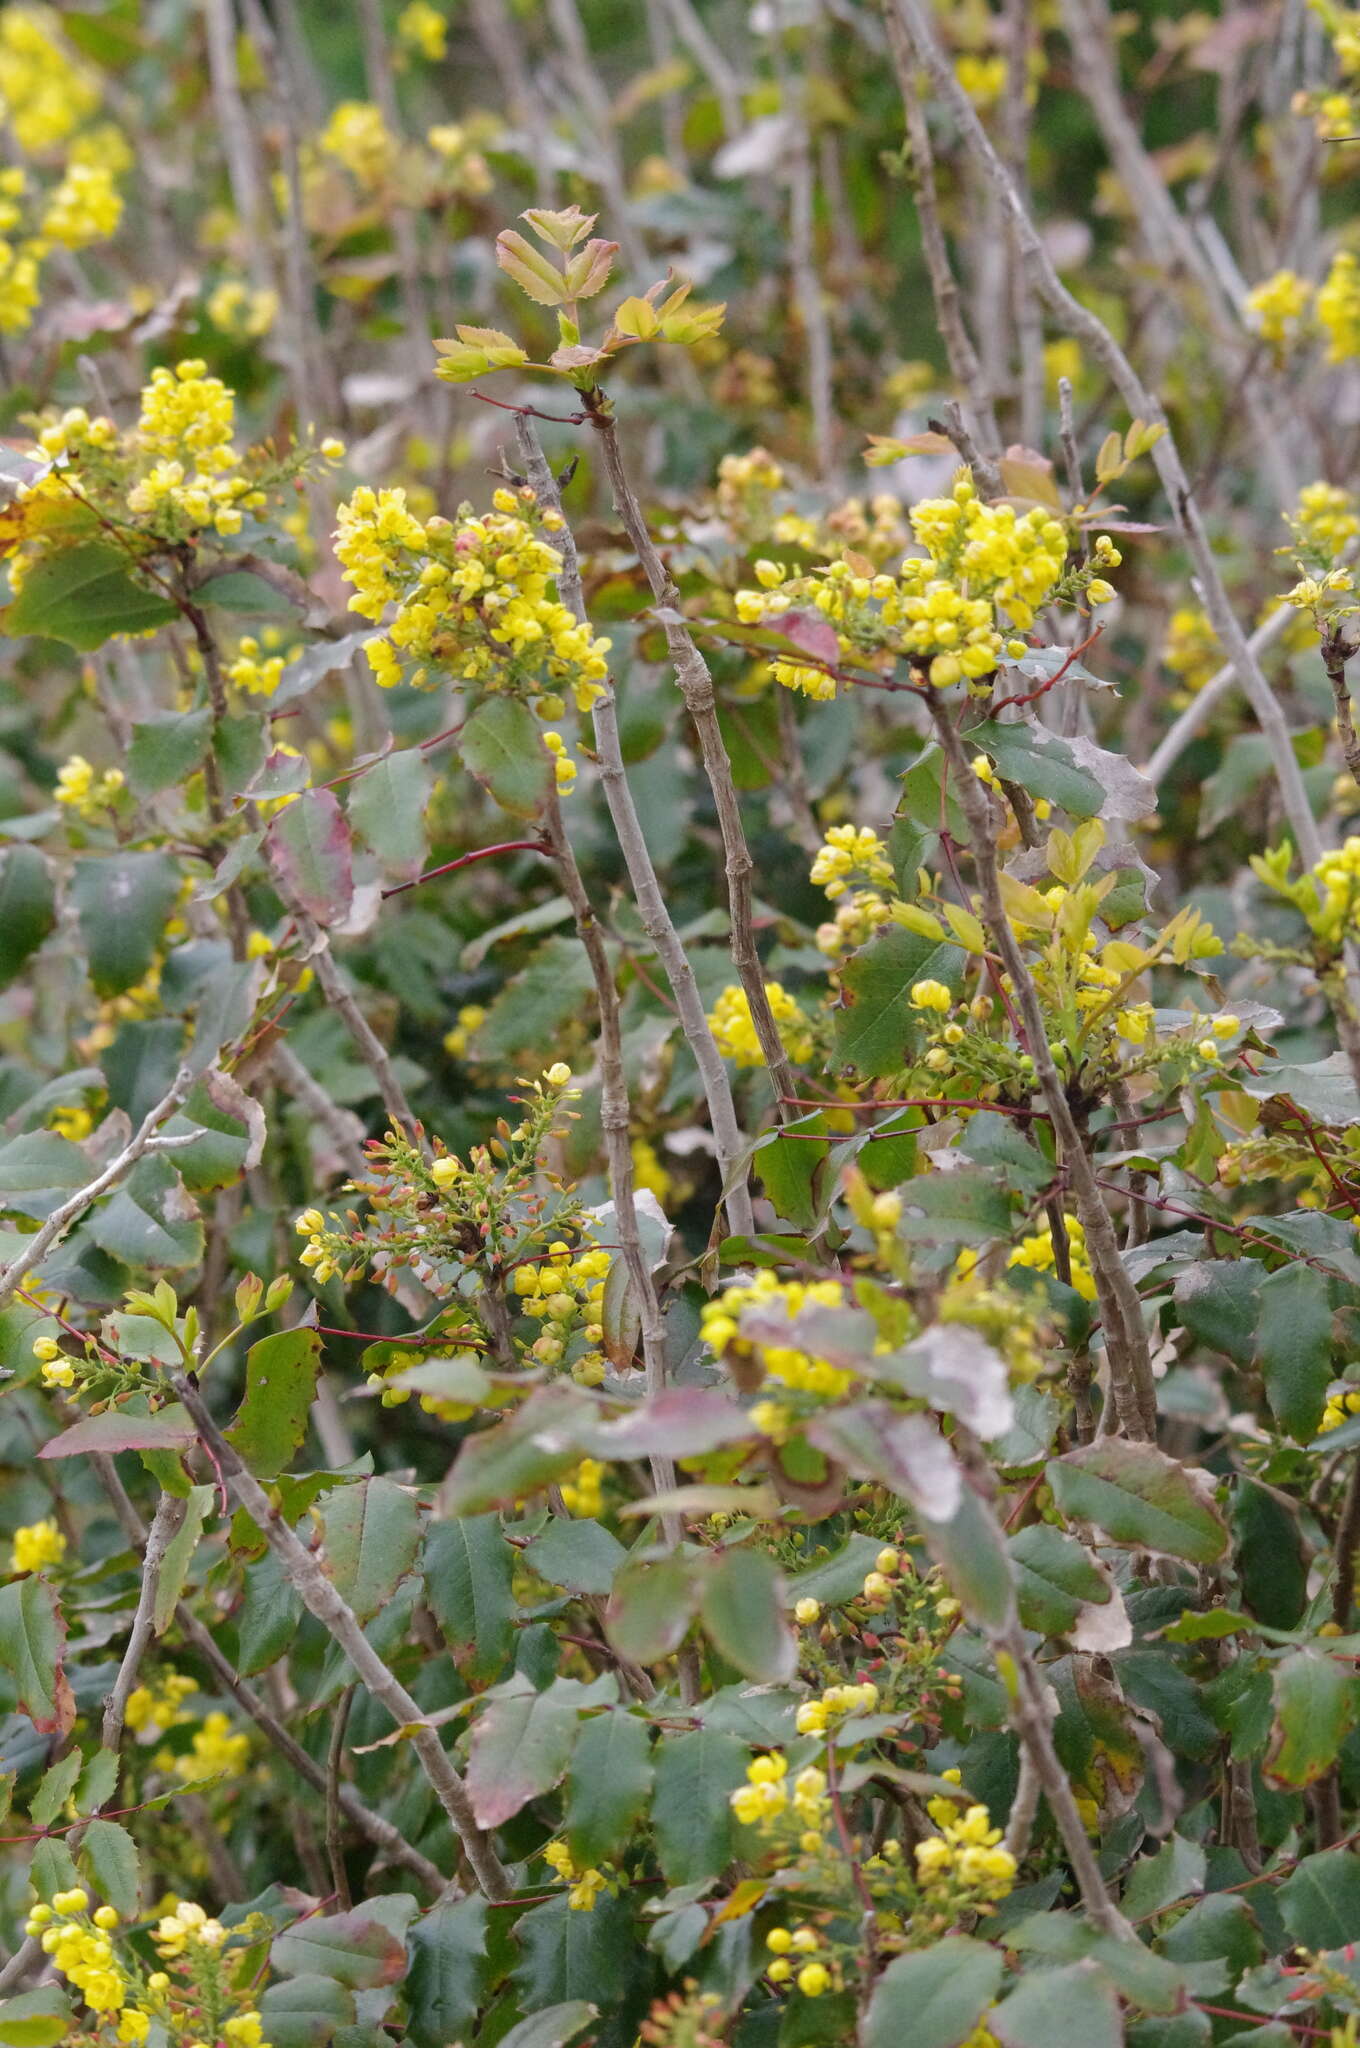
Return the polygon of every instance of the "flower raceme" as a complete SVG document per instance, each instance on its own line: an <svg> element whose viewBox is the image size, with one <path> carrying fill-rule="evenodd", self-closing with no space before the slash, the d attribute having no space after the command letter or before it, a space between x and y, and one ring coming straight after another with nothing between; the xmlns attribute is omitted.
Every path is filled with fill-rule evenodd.
<svg viewBox="0 0 1360 2048"><path fill-rule="evenodd" d="M907 659L919 667L935 687L983 683L1008 653L1020 655L1026 648L1011 636L1029 630L1040 608L1058 596L1084 592L1092 604L1108 601L1115 593L1102 576L1067 577L1068 531L1062 520L1041 507L1018 513L1011 504L980 499L969 471L960 471L949 498L923 500L911 509L910 524L922 553L904 558L896 575L850 554L804 575L791 573L778 561L757 562L758 589L738 590L735 601L738 619L778 630L782 617L809 606L834 627L842 660ZM836 679L824 669L792 658L774 660L772 674L785 686L824 701L836 696ZM1101 535L1092 554L1095 566L1116 566L1121 558L1110 539Z"/></svg>
<svg viewBox="0 0 1360 2048"><path fill-rule="evenodd" d="M766 1063L751 1015L749 999L744 989L734 984L723 989L707 1019L720 1052L742 1068L763 1067ZM813 1044L809 1021L794 997L778 982L767 982L764 988L783 1046L793 1060L802 1063L810 1057Z"/></svg>
<svg viewBox="0 0 1360 2048"><path fill-rule="evenodd" d="M17 1528L14 1533L10 1570L14 1575L39 1572L51 1564L59 1564L65 1556L68 1542L55 1520L51 1517Z"/></svg>

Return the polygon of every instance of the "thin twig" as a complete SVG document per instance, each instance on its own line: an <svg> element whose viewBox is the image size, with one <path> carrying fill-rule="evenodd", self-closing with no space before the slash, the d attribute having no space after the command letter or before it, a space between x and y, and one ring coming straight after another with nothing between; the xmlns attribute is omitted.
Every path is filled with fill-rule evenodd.
<svg viewBox="0 0 1360 2048"><path fill-rule="evenodd" d="M325 1842L331 1880L341 1911L349 1911L352 1901L345 1864L341 1828L341 1810L340 1789L346 1735L356 1687L352 1685L344 1689L337 1707L327 1758L325 1810Z"/></svg>

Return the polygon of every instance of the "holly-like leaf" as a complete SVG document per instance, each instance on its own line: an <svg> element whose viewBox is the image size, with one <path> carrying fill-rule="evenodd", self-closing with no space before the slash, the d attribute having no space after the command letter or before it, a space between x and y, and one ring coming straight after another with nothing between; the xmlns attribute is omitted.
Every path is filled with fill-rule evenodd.
<svg viewBox="0 0 1360 2048"><path fill-rule="evenodd" d="M459 1667L473 1683L483 1683L496 1676L510 1652L514 1636L513 1621L519 1609L513 1591L514 1553L507 1541L499 1515L490 1513L434 1522L427 1534L423 1565L429 1603ZM598 1529L598 1523L566 1524L554 1522L551 1529Z"/></svg>
<svg viewBox="0 0 1360 2048"><path fill-rule="evenodd" d="M1113 1586L1084 1545L1053 1526L1036 1522L1007 1539L1007 1547L1015 1573L1020 1616L1025 1626L1052 1637L1070 1634L1088 1605L1106 1605L1112 1598Z"/></svg>
<svg viewBox="0 0 1360 2048"><path fill-rule="evenodd" d="M399 1982L407 1970L406 1943L362 1905L347 1913L301 1919L275 1937L270 1949L270 1962L285 1977L324 1977L350 1989L366 1989Z"/></svg>
<svg viewBox="0 0 1360 2048"><path fill-rule="evenodd" d="M1103 806L1104 788L1096 777L1079 766L1070 745L1050 734L1040 735L1038 727L1026 720L1009 723L991 720L969 729L963 739L970 750L988 754L1002 779L1017 784L1034 797L1051 801L1082 817L1096 816Z"/></svg>
<svg viewBox="0 0 1360 2048"><path fill-rule="evenodd" d="M263 842L267 859L285 900L298 906L322 926L343 920L354 899L350 833L336 796L328 789L306 790L272 819Z"/></svg>
<svg viewBox="0 0 1360 2048"><path fill-rule="evenodd" d="M1016 1990L988 2015L987 2025L1006 2048L1121 2048L1123 2028L1116 1990L1099 1965L1089 1959L1055 1969L1025 1974Z"/></svg>
<svg viewBox="0 0 1360 2048"><path fill-rule="evenodd" d="M700 1575L702 1622L710 1638L725 1658L747 1677L764 1683L789 1680L797 1670L797 1643L785 1617L786 1589L782 1573L767 1552L748 1546L734 1546L717 1552Z"/></svg>
<svg viewBox="0 0 1360 2048"><path fill-rule="evenodd" d="M833 1063L868 1079L898 1072L927 1036L928 1025L908 1001L912 984L925 979L939 980L955 994L961 988L966 956L961 949L889 923L851 957L841 975L841 1003L833 1012Z"/></svg>
<svg viewBox="0 0 1360 2048"><path fill-rule="evenodd" d="M507 696L488 697L468 718L459 740L464 764L503 809L516 816L531 819L537 816L547 792L551 765L538 719L520 699Z"/></svg>
<svg viewBox="0 0 1360 2048"><path fill-rule="evenodd" d="M27 571L21 591L4 612L4 631L13 638L29 634L61 641L81 652L93 652L115 636L144 632L178 617L178 607L163 593L135 575L133 560L127 551L102 541L91 541L40 555Z"/></svg>
<svg viewBox="0 0 1360 2048"><path fill-rule="evenodd" d="M579 1693L587 1688L560 1680L543 1692L536 1691L528 1679L519 1674L488 1697L472 1728L467 1783L478 1825L488 1829L498 1827L522 1808L528 1801L551 1789L565 1774L578 1732Z"/></svg>
<svg viewBox="0 0 1360 2048"><path fill-rule="evenodd" d="M120 994L145 978L180 891L178 863L164 853L119 853L79 859L73 866L71 889L95 990L102 998Z"/></svg>
<svg viewBox="0 0 1360 2048"><path fill-rule="evenodd" d="M699 1587L689 1558L677 1550L655 1561L629 1559L616 1576L605 1619L608 1638L619 1654L637 1663L649 1664L669 1655L681 1644L698 1605Z"/></svg>
<svg viewBox="0 0 1360 2048"><path fill-rule="evenodd" d="M134 793L145 798L185 782L201 762L209 747L214 715L210 704L193 711L160 713L134 726L127 756L127 780Z"/></svg>
<svg viewBox="0 0 1360 2048"><path fill-rule="evenodd" d="M415 1923L410 1936L410 1969L403 1988L409 2011L406 2033L416 2048L445 2048L445 2044L464 2038L478 2014L488 1973L486 1900L477 1894L448 1905L438 1905Z"/></svg>
<svg viewBox="0 0 1360 2048"><path fill-rule="evenodd" d="M141 1908L141 1870L137 1845L125 1827L113 1820L94 1818L86 1824L80 1846L79 1865L94 1890L127 1921L136 1920Z"/></svg>
<svg viewBox="0 0 1360 2048"><path fill-rule="evenodd" d="M1301 1649L1286 1656L1274 1670L1273 1691L1276 1725L1265 1771L1274 1781L1299 1788L1313 1783L1331 1767L1356 1717L1359 1678L1355 1671L1316 1649Z"/></svg>
<svg viewBox="0 0 1360 2048"><path fill-rule="evenodd" d="M9 845L0 850L0 988L9 986L54 929L56 922L56 893L51 869L46 857L33 846Z"/></svg>
<svg viewBox="0 0 1360 2048"><path fill-rule="evenodd" d="M908 2041L912 2048L958 2048L971 2034L996 1995L1002 1976L1003 1958L999 1949L964 1936L953 1936L911 1954L896 1957L877 1980L860 2035L861 2048L899 2048Z"/></svg>
<svg viewBox="0 0 1360 2048"><path fill-rule="evenodd" d="M246 1391L234 1422L225 1434L241 1458L255 1477L269 1480L285 1469L305 1437L320 1361L320 1338L313 1329L298 1327L265 1336L249 1348L246 1361Z"/></svg>
<svg viewBox="0 0 1360 2048"><path fill-rule="evenodd" d="M416 746L388 755L358 776L349 788L348 815L352 826L388 871L404 879L416 876L423 867L427 849L425 814L433 787L433 774L423 752Z"/></svg>
<svg viewBox="0 0 1360 2048"><path fill-rule="evenodd" d="M44 1460L136 1449L176 1451L187 1448L197 1440L196 1430L186 1411L178 1404L171 1404L151 1415L128 1404L79 1421L39 1448L37 1455Z"/></svg>
<svg viewBox="0 0 1360 2048"><path fill-rule="evenodd" d="M1295 1942L1311 1950L1321 1951L1343 1947L1360 1939L1360 1861L1345 1850L1333 1849L1304 1857L1276 1892L1285 1923Z"/></svg>
<svg viewBox="0 0 1360 2048"><path fill-rule="evenodd" d="M652 1786L651 1733L645 1721L620 1709L595 1715L581 1726L569 1770L564 1826L568 1847L578 1867L592 1867L610 1858L627 1843L631 1829L645 1808Z"/></svg>
<svg viewBox="0 0 1360 2048"><path fill-rule="evenodd" d="M197 1265L203 1253L203 1231L198 1209L167 1158L152 1156L140 1158L125 1182L92 1217L88 1232L100 1249L130 1265L172 1272Z"/></svg>
<svg viewBox="0 0 1360 2048"><path fill-rule="evenodd" d="M1100 1527L1114 1542L1178 1557L1194 1564L1213 1564L1224 1554L1228 1543L1228 1530L1212 1497L1212 1481L1149 1444L1108 1437L1049 1461L1045 1472L1062 1512Z"/></svg>
<svg viewBox="0 0 1360 2048"><path fill-rule="evenodd" d="M42 1576L29 1574L0 1586L0 1666L12 1680L19 1709L29 1716L39 1734L50 1734L69 1726L74 1716L74 1703L61 1665L66 1629L54 1587Z"/></svg>
<svg viewBox="0 0 1360 2048"><path fill-rule="evenodd" d="M1270 1406L1279 1424L1302 1443L1311 1440L1322 1418L1331 1374L1332 1317L1327 1276L1299 1262L1281 1268L1260 1281L1256 1350Z"/></svg>
<svg viewBox="0 0 1360 2048"><path fill-rule="evenodd" d="M322 1526L326 1567L339 1592L361 1622L367 1622L389 1603L399 1583L413 1567L423 1534L419 1510L411 1493L389 1480L374 1477L339 1487L324 1495L315 1509Z"/></svg>
<svg viewBox="0 0 1360 2048"><path fill-rule="evenodd" d="M280 1979L267 1986L260 1998L259 2008L272 2048L327 2048L339 2029L352 2026L355 2018L355 2000L351 1991L331 1977L315 1972L303 1972L293 1977Z"/></svg>
<svg viewBox="0 0 1360 2048"><path fill-rule="evenodd" d="M440 1495L440 1514L451 1517L482 1513L535 1491L561 1476L579 1458L578 1429L595 1418L595 1406L581 1390L560 1383L536 1389L516 1411L498 1423L465 1439Z"/></svg>
<svg viewBox="0 0 1360 2048"><path fill-rule="evenodd" d="M694 1732L662 1738L655 1753L656 1772L653 1811L658 1859L670 1884L688 1884L719 1875L738 1847L739 1829L730 1806L730 1794L745 1780L748 1746L736 1737L708 1726Z"/></svg>
<svg viewBox="0 0 1360 2048"><path fill-rule="evenodd" d="M53 1984L0 2001L0 2048L54 2048L65 2039L71 2028L71 2007L69 1998L59 1985Z"/></svg>

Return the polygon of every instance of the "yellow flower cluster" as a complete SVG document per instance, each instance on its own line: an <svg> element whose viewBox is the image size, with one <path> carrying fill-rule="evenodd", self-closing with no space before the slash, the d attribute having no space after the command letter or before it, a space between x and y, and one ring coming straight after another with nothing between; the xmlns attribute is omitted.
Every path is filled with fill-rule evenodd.
<svg viewBox="0 0 1360 2048"><path fill-rule="evenodd" d="M545 722L562 718L569 694L579 712L588 712L604 692L611 641L595 637L554 594L563 557L540 533L561 530L560 514L539 512L531 492L496 491L491 512L479 517L465 504L454 522L437 516L423 523L409 508L405 490L360 488L339 510L335 552L354 590L349 608L377 623L392 603L399 607L384 635L369 642L366 655L379 683L387 688L405 679L417 687L428 682L424 664L431 663L465 683L529 695ZM576 773L559 735L548 735L560 786L568 786Z"/></svg>
<svg viewBox="0 0 1360 2048"><path fill-rule="evenodd" d="M1315 911L1308 919L1317 936L1339 945L1344 937L1355 931L1360 913L1360 836L1349 836L1340 848L1326 852L1311 872L1320 893Z"/></svg>
<svg viewBox="0 0 1360 2048"><path fill-rule="evenodd" d="M237 1776L244 1770L250 1751L249 1735L235 1731L228 1716L222 1711L213 1711L204 1717L202 1724L193 1734L190 1753L164 1759L158 1756L157 1762L166 1761L177 1777L187 1784L199 1783L220 1776Z"/></svg>
<svg viewBox="0 0 1360 2048"><path fill-rule="evenodd" d="M639 1135L631 1138L630 1145L635 1189L639 1192L651 1192L664 1207L674 1190L675 1181L656 1148L646 1137Z"/></svg>
<svg viewBox="0 0 1360 2048"><path fill-rule="evenodd" d="M47 1120L47 1128L72 1142L81 1142L90 1135L95 1122L91 1110L83 1103L56 1106L49 1114Z"/></svg>
<svg viewBox="0 0 1360 2048"><path fill-rule="evenodd" d="M598 1385L605 1375L605 1362L599 1347L603 1337L602 1317L604 1288L612 1261L609 1251L598 1248L583 1249L574 1256L564 1241L550 1243L546 1263L526 1263L516 1268L512 1282L520 1312L544 1324L530 1351L534 1360L551 1367L562 1364L574 1337L582 1336L589 1349L572 1364L572 1377L584 1385Z"/></svg>
<svg viewBox="0 0 1360 2048"><path fill-rule="evenodd" d="M287 666L303 653L302 643L290 646L280 652L264 652L259 640L250 634L240 638L236 657L227 669L228 678L235 685L249 694L268 697L276 690Z"/></svg>
<svg viewBox="0 0 1360 2048"><path fill-rule="evenodd" d="M767 511L769 497L785 485L785 473L778 461L763 448L757 447L744 454L728 454L719 461L716 495L716 509L725 522L739 532L749 530Z"/></svg>
<svg viewBox="0 0 1360 2048"><path fill-rule="evenodd" d="M395 168L399 147L397 139L386 126L381 110L371 102L348 100L337 105L319 139L319 146L323 153L342 165L362 188L372 191L384 186Z"/></svg>
<svg viewBox="0 0 1360 2048"><path fill-rule="evenodd" d="M259 512L267 502L266 493L237 472L241 458L232 444L235 425L234 395L216 376L210 376L202 359L184 359L172 369L157 366L143 392L136 437L142 449L158 458L127 494L128 510L159 527L168 520L170 538L176 538L181 521L191 527L212 527L221 536L240 533L246 511Z"/></svg>
<svg viewBox="0 0 1360 2048"><path fill-rule="evenodd" d="M755 1757L746 1768L746 1784L737 1788L730 1796L731 1808L742 1825L766 1825L788 1814L812 1837L811 1849L819 1849L828 1808L827 1777L820 1769L810 1766L800 1771L790 1785L787 1778L788 1764L782 1752L774 1751Z"/></svg>
<svg viewBox="0 0 1360 2048"><path fill-rule="evenodd" d="M1223 664L1222 649L1207 615L1198 607L1182 606L1173 610L1162 650L1162 659L1167 668L1180 679L1184 689L1192 694L1201 690Z"/></svg>
<svg viewBox="0 0 1360 2048"><path fill-rule="evenodd" d="M220 1949L226 1937L226 1932L220 1922L210 1917L201 1905L186 1901L177 1903L172 1911L160 1916L152 1936L153 1944L162 1960L174 1960L184 1955L186 1951L196 1947L212 1950Z"/></svg>
<svg viewBox="0 0 1360 2048"><path fill-rule="evenodd" d="M397 18L397 34L401 46L418 54L428 62L441 62L447 53L448 19L427 0L409 0Z"/></svg>
<svg viewBox="0 0 1360 2048"><path fill-rule="evenodd" d="M299 1263L311 1269L313 1277L319 1286L340 1274L341 1266L326 1243L328 1228L326 1219L319 1210L310 1207L296 1219L295 1229L306 1241L299 1255Z"/></svg>
<svg viewBox="0 0 1360 2048"><path fill-rule="evenodd" d="M744 989L734 984L723 989L707 1019L720 1052L741 1067L763 1067L766 1063L751 1017L749 1000ZM778 982L766 982L765 991L784 1049L795 1062L805 1062L812 1053L812 1038L808 1019L794 998Z"/></svg>
<svg viewBox="0 0 1360 2048"><path fill-rule="evenodd" d="M17 246L0 236L0 334L20 333L28 327L40 301L39 260L32 245ZM0 190L5 179L17 176L22 179L22 172L0 172Z"/></svg>
<svg viewBox="0 0 1360 2048"><path fill-rule="evenodd" d="M1281 269L1254 287L1247 295L1245 309L1248 324L1277 354L1283 354L1306 337L1313 294L1311 283L1290 269Z"/></svg>
<svg viewBox="0 0 1360 2048"><path fill-rule="evenodd" d="M75 810L81 818L90 822L113 805L125 786L125 776L122 770L110 769L99 775L82 755L72 755L58 772L54 793L58 804Z"/></svg>
<svg viewBox="0 0 1360 2048"><path fill-rule="evenodd" d="M15 1530L10 1569L13 1574L39 1573L46 1565L60 1563L67 1549L67 1541L54 1518L45 1518L35 1523L21 1526Z"/></svg>
<svg viewBox="0 0 1360 2048"><path fill-rule="evenodd" d="M44 1387L50 1390L60 1390L68 1388L73 1384L76 1376L74 1365L62 1352L58 1341L50 1337L41 1337L33 1343L33 1355L41 1365L41 1380Z"/></svg>
<svg viewBox="0 0 1360 2048"><path fill-rule="evenodd" d="M1301 547L1321 555L1334 556L1360 532L1360 517L1355 496L1345 488L1319 480L1303 487L1300 491L1294 513L1286 516L1292 533Z"/></svg>
<svg viewBox="0 0 1360 2048"><path fill-rule="evenodd" d="M841 1395L854 1383L852 1374L790 1345L745 1337L742 1333L743 1315L750 1310L791 1323L803 1308L816 1305L835 1309L844 1306L844 1294L838 1281L780 1281L770 1268L762 1268L748 1281L736 1282L701 1306L701 1336L716 1356L757 1361L768 1377L791 1389L830 1399Z"/></svg>
<svg viewBox="0 0 1360 2048"><path fill-rule="evenodd" d="M847 824L830 827L815 858L810 877L813 884L822 887L828 899L835 902L846 893L852 875L858 873L875 886L890 886L895 878L885 844L871 828Z"/></svg>
<svg viewBox="0 0 1360 2048"><path fill-rule="evenodd" d="M868 575L846 560L789 580L779 562L757 563L757 579L763 588L737 592L736 611L744 622L778 627L780 617L798 606L810 604L836 626L841 654L871 653L886 648L916 660L938 688L989 676L1003 655L1006 631L1027 631L1064 576L1068 544L1065 526L1050 513L1036 508L1021 514L1008 503L990 504L979 498L970 473L961 471L948 498L920 501L909 514L913 533L924 554L905 559L896 578L883 572ZM835 695L835 680L821 669L794 661L775 661L772 672L783 685L823 700ZM1111 541L1102 535L1095 544L1096 561L1113 566L1121 559ZM1091 602L1103 602L1114 592L1098 578L1087 587Z"/></svg>
<svg viewBox="0 0 1360 2048"><path fill-rule="evenodd" d="M1043 1272L1056 1273L1056 1263L1051 1222L1046 1220L1041 1229L1022 1239L1007 1261L1009 1267L1027 1268ZM1086 1251L1084 1228L1076 1216L1064 1215L1067 1235L1072 1288L1090 1302L1096 1300L1096 1287Z"/></svg>
<svg viewBox="0 0 1360 2048"><path fill-rule="evenodd" d="M437 123L427 131L426 141L436 160L435 177L441 193L472 198L486 196L494 188L494 178L479 142L495 140L498 126L493 117L483 115L477 123Z"/></svg>
<svg viewBox="0 0 1360 2048"><path fill-rule="evenodd" d="M799 1706L795 1719L796 1731L801 1734L823 1735L838 1722L851 1715L872 1714L879 1704L879 1689L871 1680L858 1683L838 1684L825 1688L818 1699L806 1701Z"/></svg>
<svg viewBox="0 0 1360 2048"><path fill-rule="evenodd" d="M123 2010L129 1986L108 1935L120 1918L111 1906L101 1906L89 1914L89 1897L82 1888L56 1892L50 1904L40 1903L31 1908L24 1931L36 1939L57 1970L78 1989L87 2007L97 2015L111 2014ZM128 2042L145 2038L145 2031L125 2031L120 2027L119 2038Z"/></svg>
<svg viewBox="0 0 1360 2048"><path fill-rule="evenodd" d="M276 320L279 302L277 293L269 288L254 288L242 278L228 278L220 282L209 295L206 305L207 318L219 332L237 339L257 339L268 333Z"/></svg>
<svg viewBox="0 0 1360 2048"><path fill-rule="evenodd" d="M123 204L110 170L105 165L72 163L59 184L50 196L42 217L41 232L43 237L76 251L113 236L122 218Z"/></svg>
<svg viewBox="0 0 1360 2048"><path fill-rule="evenodd" d="M598 1519L604 1506L603 1483L609 1469L605 1463L586 1457L580 1461L571 1479L563 1481L560 1488L563 1503L574 1517L585 1519Z"/></svg>
<svg viewBox="0 0 1360 2048"><path fill-rule="evenodd" d="M802 1960L814 1956L821 1946L821 1938L814 1928L806 1924L791 1928L776 1926L766 1935L766 1945L776 1959L767 1966L766 1975L769 1981L777 1985L792 1981L804 1996L819 1997L836 1982L830 1968L820 1960Z"/></svg>
<svg viewBox="0 0 1360 2048"><path fill-rule="evenodd" d="M992 1826L988 1809L980 1804L969 1807L958 1819L956 1805L943 1798L928 1802L928 1811L942 1831L915 1845L916 1876L925 1893L965 1891L976 1909L1006 1898L1013 1885L1017 1867L1015 1858L1001 1845L1001 1830Z"/></svg>
<svg viewBox="0 0 1360 2048"><path fill-rule="evenodd" d="M1339 1427L1352 1416L1360 1413L1360 1390L1335 1392L1329 1395L1318 1428L1318 1435L1329 1433Z"/></svg>
<svg viewBox="0 0 1360 2048"><path fill-rule="evenodd" d="M138 1735L157 1736L194 1718L184 1709L183 1702L197 1690L196 1681L185 1675L168 1668L153 1685L138 1685L129 1696L125 1715L126 1725Z"/></svg>
<svg viewBox="0 0 1360 2048"><path fill-rule="evenodd" d="M598 1895L608 1890L608 1880L599 1868L581 1868L576 1865L565 1842L553 1839L544 1845L541 1853L550 1866L571 1888L568 1893L568 1905L571 1910L588 1912L593 1911Z"/></svg>
<svg viewBox="0 0 1360 2048"><path fill-rule="evenodd" d="M1318 322L1328 338L1327 362L1337 363L1360 355L1360 263L1350 250L1340 250L1333 258L1326 278L1317 290L1316 311Z"/></svg>
<svg viewBox="0 0 1360 2048"><path fill-rule="evenodd" d="M995 106L1005 94L1008 80L1008 65L1006 57L1000 54L982 55L965 52L955 59L954 68L956 78L975 105L983 111Z"/></svg>
<svg viewBox="0 0 1360 2048"><path fill-rule="evenodd" d="M65 142L100 107L101 91L95 74L71 53L60 38L60 22L55 10L46 6L11 4L0 10L0 111L24 152L41 153Z"/></svg>

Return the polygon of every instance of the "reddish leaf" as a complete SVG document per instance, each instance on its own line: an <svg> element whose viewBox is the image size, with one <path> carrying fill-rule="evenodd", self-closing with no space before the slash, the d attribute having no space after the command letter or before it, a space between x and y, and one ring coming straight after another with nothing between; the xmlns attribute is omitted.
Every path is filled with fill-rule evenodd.
<svg viewBox="0 0 1360 2048"><path fill-rule="evenodd" d="M349 911L353 895L353 882L350 833L337 799L330 790L310 790L289 804L272 820L265 837L265 849L269 864L286 899L323 925L337 921Z"/></svg>
<svg viewBox="0 0 1360 2048"><path fill-rule="evenodd" d="M115 1409L80 1421L38 1449L39 1458L54 1459L89 1453L111 1453L128 1449L181 1450L196 1442L196 1432L183 1409L176 1404L152 1416Z"/></svg>

